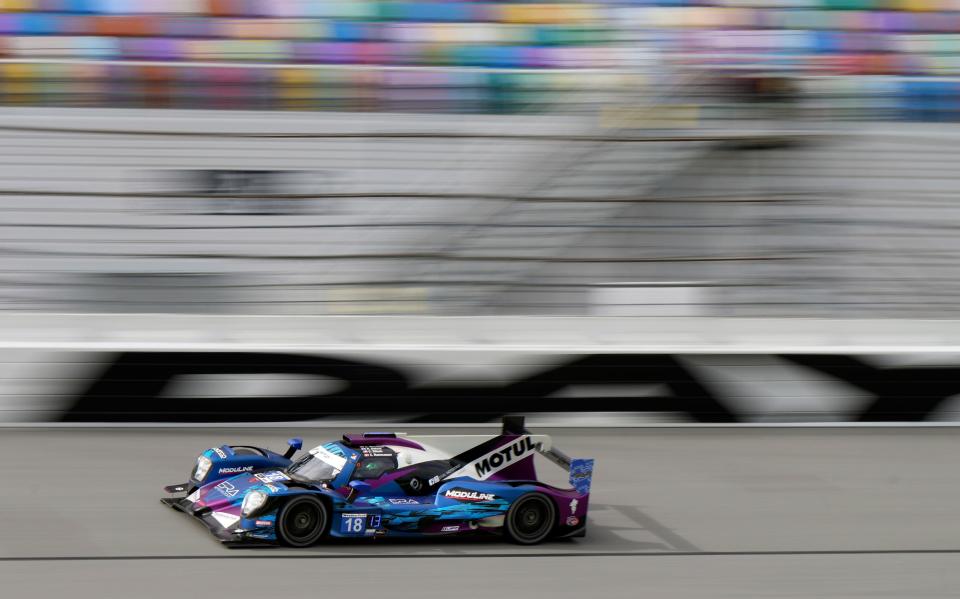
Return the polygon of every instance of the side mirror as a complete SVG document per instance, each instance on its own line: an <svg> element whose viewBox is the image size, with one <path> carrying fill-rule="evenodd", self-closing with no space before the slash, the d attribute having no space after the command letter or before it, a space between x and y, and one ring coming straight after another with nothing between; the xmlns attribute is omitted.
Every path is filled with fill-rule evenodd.
<svg viewBox="0 0 960 599"><path fill-rule="evenodd" d="M302 448L302 439L298 437L294 437L287 441L288 447L287 451L285 452L284 457L288 459L292 457L296 452Z"/></svg>
<svg viewBox="0 0 960 599"><path fill-rule="evenodd" d="M358 495L368 492L372 487L368 482L360 480L353 480L348 483L350 490L346 498L346 502L352 503Z"/></svg>

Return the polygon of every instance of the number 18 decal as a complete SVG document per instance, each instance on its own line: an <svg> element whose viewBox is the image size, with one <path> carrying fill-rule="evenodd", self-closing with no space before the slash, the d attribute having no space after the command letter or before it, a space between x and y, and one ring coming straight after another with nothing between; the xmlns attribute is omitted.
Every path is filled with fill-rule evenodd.
<svg viewBox="0 0 960 599"><path fill-rule="evenodd" d="M340 533L348 535L361 535L366 534L368 528L374 529L379 528L381 518L379 514L349 513L341 514L341 518Z"/></svg>
<svg viewBox="0 0 960 599"><path fill-rule="evenodd" d="M359 534L364 532L366 516L365 514L343 514L341 522L341 533L350 534Z"/></svg>

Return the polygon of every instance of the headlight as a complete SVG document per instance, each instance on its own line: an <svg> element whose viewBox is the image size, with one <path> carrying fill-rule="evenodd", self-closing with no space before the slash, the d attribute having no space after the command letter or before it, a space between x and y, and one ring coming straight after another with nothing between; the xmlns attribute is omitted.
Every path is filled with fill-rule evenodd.
<svg viewBox="0 0 960 599"><path fill-rule="evenodd" d="M258 510L266 503L268 496L262 492L253 490L247 493L244 498L242 504L242 515L245 517L249 517Z"/></svg>
<svg viewBox="0 0 960 599"><path fill-rule="evenodd" d="M198 481L203 481L203 480L209 471L212 465L212 461L208 458L204 456L200 456L197 460L197 465L193 475L193 478Z"/></svg>

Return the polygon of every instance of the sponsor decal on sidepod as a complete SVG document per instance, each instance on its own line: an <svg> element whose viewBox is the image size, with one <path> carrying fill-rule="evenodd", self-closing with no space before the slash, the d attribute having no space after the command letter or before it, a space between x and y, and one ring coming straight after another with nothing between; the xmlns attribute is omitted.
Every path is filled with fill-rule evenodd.
<svg viewBox="0 0 960 599"><path fill-rule="evenodd" d="M411 498L388 498L388 500L391 504L400 505L417 505L420 503L416 500Z"/></svg>
<svg viewBox="0 0 960 599"><path fill-rule="evenodd" d="M481 502L494 501L496 498L495 494L479 492L461 488L448 489L443 495L448 498L466 502Z"/></svg>

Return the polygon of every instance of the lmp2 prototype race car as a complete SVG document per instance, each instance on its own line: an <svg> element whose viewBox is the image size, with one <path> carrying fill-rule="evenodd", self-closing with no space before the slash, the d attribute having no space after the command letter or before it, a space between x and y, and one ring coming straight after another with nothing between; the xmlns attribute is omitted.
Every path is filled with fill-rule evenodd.
<svg viewBox="0 0 960 599"><path fill-rule="evenodd" d="M231 546L269 543L305 548L327 537L426 537L488 532L502 534L519 544L535 544L549 538L584 536L593 465L593 459L571 459L553 447L549 436L530 434L520 417L505 417L501 433L495 436L436 435L411 437L400 433L345 434L341 440L322 444L293 460L302 443L298 438L291 439L284 455L253 446L225 445L209 449L197 458L189 482L164 488L171 496L161 502L199 520L222 542ZM538 481L533 460L538 453L569 472L570 488L560 488Z"/></svg>

